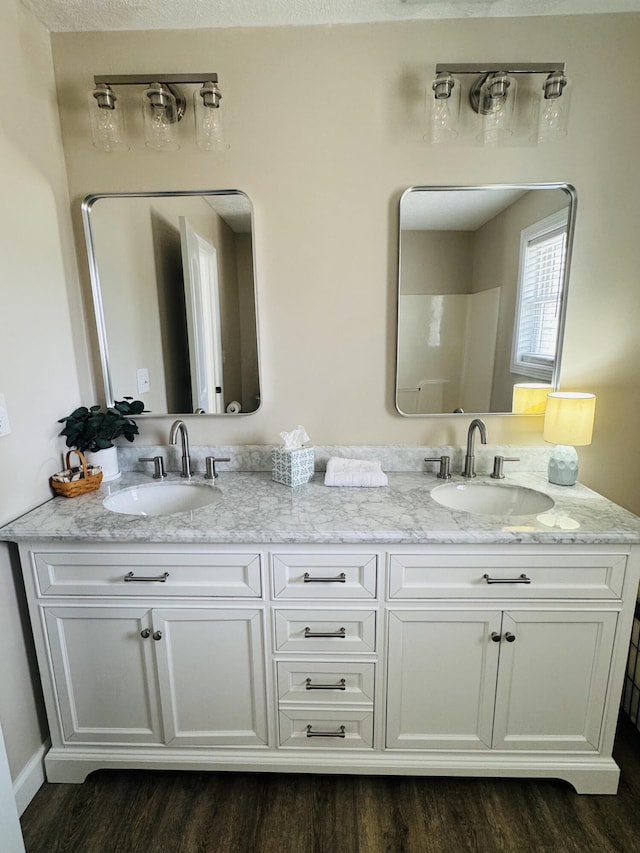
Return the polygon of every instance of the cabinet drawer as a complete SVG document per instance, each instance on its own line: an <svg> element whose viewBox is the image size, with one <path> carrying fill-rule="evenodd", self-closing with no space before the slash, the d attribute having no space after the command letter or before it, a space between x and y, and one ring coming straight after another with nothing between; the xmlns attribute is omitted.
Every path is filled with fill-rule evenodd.
<svg viewBox="0 0 640 853"><path fill-rule="evenodd" d="M343 662L323 663L312 661L291 662L287 661L277 663L279 701L319 705L327 703L332 704L354 703L372 704L374 696L374 663Z"/></svg>
<svg viewBox="0 0 640 853"><path fill-rule="evenodd" d="M367 653L375 651L376 641L376 611L344 610L283 610L275 610L275 618L276 650L281 651L343 653Z"/></svg>
<svg viewBox="0 0 640 853"><path fill-rule="evenodd" d="M33 560L38 589L42 596L96 596L103 595L135 597L144 596L198 596L261 597L261 559L259 554L186 554L177 556L160 554L120 553L111 555L107 552L100 553L33 553Z"/></svg>
<svg viewBox="0 0 640 853"><path fill-rule="evenodd" d="M529 554L520 556L494 554L460 555L431 554L427 555L391 554L389 558L389 595L391 599L490 597L495 598L554 598L613 599L621 597L626 561L626 556L619 554L543 554Z"/></svg>
<svg viewBox="0 0 640 853"><path fill-rule="evenodd" d="M273 581L275 597L282 598L324 599L329 598L351 599L356 598L376 598L377 556L369 554L360 555L302 554L273 554Z"/></svg>
<svg viewBox="0 0 640 853"><path fill-rule="evenodd" d="M279 712L280 742L281 747L293 747L330 750L341 749L371 749L373 745L373 713L369 711L311 709L307 710L287 709Z"/></svg>

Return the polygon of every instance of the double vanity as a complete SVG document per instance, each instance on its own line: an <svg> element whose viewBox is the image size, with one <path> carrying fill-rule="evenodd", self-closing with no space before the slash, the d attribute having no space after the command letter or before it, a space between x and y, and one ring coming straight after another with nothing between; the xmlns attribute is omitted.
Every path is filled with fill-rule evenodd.
<svg viewBox="0 0 640 853"><path fill-rule="evenodd" d="M96 768L180 769L561 778L583 793L616 793L619 775L612 750L640 570L640 520L581 485L552 487L541 472L515 471L499 482L481 474L470 484L456 474L448 483L420 469L389 474L389 486L371 489L327 488L320 473L308 484L293 490L273 482L268 472L223 471L215 481L196 475L188 485L175 473L160 483L134 470L78 499L54 498L1 530L1 538L18 543L51 734L46 766L49 781L80 782Z"/></svg>

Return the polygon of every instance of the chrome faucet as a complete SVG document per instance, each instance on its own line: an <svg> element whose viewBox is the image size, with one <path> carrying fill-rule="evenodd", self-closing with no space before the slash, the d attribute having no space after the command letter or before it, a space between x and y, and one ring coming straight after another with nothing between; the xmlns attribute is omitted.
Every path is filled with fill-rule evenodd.
<svg viewBox="0 0 640 853"><path fill-rule="evenodd" d="M172 424L169 435L169 443L173 445L177 444L177 436L180 431L182 448L182 471L181 476L188 479L191 478L191 465L189 443L187 428L183 420L179 419Z"/></svg>
<svg viewBox="0 0 640 853"><path fill-rule="evenodd" d="M469 426L467 440L467 447L464 468L462 472L462 476L468 478L472 478L476 477L475 468L474 441L476 428L480 434L480 439L482 444L487 444L487 433L485 424L481 419L477 418L472 420Z"/></svg>

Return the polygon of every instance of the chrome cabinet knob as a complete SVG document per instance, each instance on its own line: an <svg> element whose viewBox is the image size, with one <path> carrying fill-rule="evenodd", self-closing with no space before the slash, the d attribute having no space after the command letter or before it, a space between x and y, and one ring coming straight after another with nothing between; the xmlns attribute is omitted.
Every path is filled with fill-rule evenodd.
<svg viewBox="0 0 640 853"><path fill-rule="evenodd" d="M153 633L153 638L155 641L159 641L162 637L162 632L158 630Z"/></svg>
<svg viewBox="0 0 640 853"><path fill-rule="evenodd" d="M516 639L515 635L509 632L505 632L505 638L507 642L512 643L516 640Z"/></svg>
<svg viewBox="0 0 640 853"><path fill-rule="evenodd" d="M150 629L146 628L142 630L140 634L141 638L146 639L150 636L151 632Z"/></svg>
<svg viewBox="0 0 640 853"><path fill-rule="evenodd" d="M501 636L497 631L496 633L495 631L491 633L491 639L492 641L497 643L501 641Z"/></svg>

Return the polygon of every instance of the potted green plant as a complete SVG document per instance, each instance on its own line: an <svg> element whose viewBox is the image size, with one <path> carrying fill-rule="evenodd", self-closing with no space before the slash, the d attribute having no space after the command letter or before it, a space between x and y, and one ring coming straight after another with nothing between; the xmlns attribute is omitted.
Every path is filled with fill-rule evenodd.
<svg viewBox="0 0 640 853"><path fill-rule="evenodd" d="M88 407L82 406L76 409L69 415L59 419L58 423L66 424L60 434L65 437L67 447L74 448L82 452L90 463L102 467L104 480L116 479L120 474L117 459L117 450L113 442L117 437L123 437L131 443L140 430L131 416L141 414L144 410L144 402L127 397L121 401L115 401L113 406L104 409L99 405Z"/></svg>

